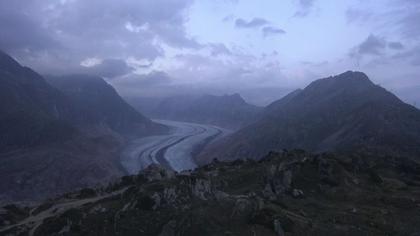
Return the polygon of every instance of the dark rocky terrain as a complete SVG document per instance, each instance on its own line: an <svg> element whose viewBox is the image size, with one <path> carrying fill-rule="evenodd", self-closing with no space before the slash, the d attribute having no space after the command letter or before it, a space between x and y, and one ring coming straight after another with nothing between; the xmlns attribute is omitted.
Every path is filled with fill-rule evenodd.
<svg viewBox="0 0 420 236"><path fill-rule="evenodd" d="M376 154L390 154L400 156L418 157L420 153L420 110L403 102L394 95L383 88L372 83L366 75L360 72L354 72L350 71L333 77L317 80L302 90L298 90L277 101L266 107L258 121L240 130L210 147L197 159L202 163L218 158L228 160L239 158L253 158L258 157L271 150L277 150L298 148L315 152L331 151L338 152L368 152Z"/></svg>
<svg viewBox="0 0 420 236"><path fill-rule="evenodd" d="M36 201L53 195L107 181L122 176L124 172L119 164L119 152L126 139L126 130L130 129L132 135L141 136L166 131L165 127L155 124L137 112L122 100L120 96L103 80L95 77L73 76L58 79L53 82L59 89L55 88L46 82L44 78L29 68L22 66L9 56L0 51L0 202L17 201Z"/></svg>
<svg viewBox="0 0 420 236"><path fill-rule="evenodd" d="M157 166L152 166L135 176L127 176L105 188L85 189L48 201L38 207L26 207L14 205L3 206L0 212L0 234L5 235L188 235L370 235L417 235L420 230L420 163L412 160L390 156L385 158L369 155L344 155L324 154L312 155L299 150L279 153L272 152L258 161L248 160L239 160L232 162L221 162L215 161L194 171L176 174Z"/></svg>
<svg viewBox="0 0 420 236"><path fill-rule="evenodd" d="M148 99L140 98L136 99L134 98L128 99L131 105L142 111L147 115L154 118L164 119L206 124L210 124L234 130L254 122L262 108L254 105L249 104L238 94L220 96L210 95L192 96L194 95L177 96L165 98Z"/></svg>

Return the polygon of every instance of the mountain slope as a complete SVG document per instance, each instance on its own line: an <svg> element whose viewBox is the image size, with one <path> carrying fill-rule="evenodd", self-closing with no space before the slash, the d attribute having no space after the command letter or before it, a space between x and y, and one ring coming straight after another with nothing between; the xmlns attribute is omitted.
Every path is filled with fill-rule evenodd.
<svg viewBox="0 0 420 236"><path fill-rule="evenodd" d="M43 78L29 68L20 65L8 55L0 51L0 150L38 145L53 142L65 141L75 133L74 129L66 119L74 112L74 108L65 96L45 82Z"/></svg>
<svg viewBox="0 0 420 236"><path fill-rule="evenodd" d="M69 97L47 83L39 74L28 68L22 66L5 53L0 52L0 202L17 201L35 201L81 187L88 186L116 178L124 173L118 165L118 152L123 141L120 136L111 130L103 130L94 134L85 132L88 129L79 129L77 122L84 113Z"/></svg>
<svg viewBox="0 0 420 236"><path fill-rule="evenodd" d="M420 166L418 162L402 158L385 158L367 155L337 155L329 154L315 155L296 150L282 153L271 153L258 161L215 162L190 172L174 173L157 166L151 166L137 175L124 177L119 181L105 188L93 189L84 189L49 201L37 207L27 208L10 205L0 209L0 234L13 235L31 233L35 235L181 235L349 235L418 235L420 216L418 212L420 201Z"/></svg>
<svg viewBox="0 0 420 236"><path fill-rule="evenodd" d="M210 124L232 129L237 129L251 123L257 116L261 109L261 108L247 103L239 94L235 94L231 95L218 96L212 95L190 96L178 96L166 98L154 103L153 108L145 104L141 104L140 99L131 100L133 105L137 107L144 108L149 111L149 115L157 118L206 124ZM150 100L146 101L150 104Z"/></svg>
<svg viewBox="0 0 420 236"><path fill-rule="evenodd" d="M143 136L165 131L166 128L153 122L139 113L122 99L112 86L107 83L100 77L85 75L69 75L67 76L51 76L47 77L47 81L66 95L70 100L74 104L78 107L80 115L76 118L78 124L89 125L105 125L116 131L124 134L129 133L139 136Z"/></svg>
<svg viewBox="0 0 420 236"><path fill-rule="evenodd" d="M344 152L359 151L410 156L414 156L420 154L420 110L404 103L391 93L371 82L366 75L360 72L349 72L340 75L315 81L301 91L296 92L272 104L265 109L260 120L230 136L209 148L198 160L205 163L215 157L227 159L246 158L260 155L270 150L276 150L298 148L317 152L322 151L339 151Z"/></svg>
<svg viewBox="0 0 420 236"><path fill-rule="evenodd" d="M0 202L19 201L38 201L71 190L109 181L123 175L124 171L119 162L119 153L126 140L124 135L128 133L138 136L159 132L167 129L155 124L141 115L123 101L112 87L99 78L71 77L66 77L60 80L62 92L46 82L40 75L28 68L22 66L7 54L0 52Z"/></svg>

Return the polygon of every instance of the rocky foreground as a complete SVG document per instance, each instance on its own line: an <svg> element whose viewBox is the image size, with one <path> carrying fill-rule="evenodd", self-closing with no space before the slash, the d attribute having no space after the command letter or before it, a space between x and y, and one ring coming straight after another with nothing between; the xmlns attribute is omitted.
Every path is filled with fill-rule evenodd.
<svg viewBox="0 0 420 236"><path fill-rule="evenodd" d="M174 173L158 166L152 166L137 175L124 177L120 182L111 185L106 188L86 189L48 201L40 206L32 208L9 205L0 209L0 235L190 235L413 235L419 235L420 229L420 164L412 160L392 157L356 156L340 156L331 154L313 155L300 151L285 152L281 153L271 153L259 161L237 161L225 163L214 161L210 164L191 172Z"/></svg>

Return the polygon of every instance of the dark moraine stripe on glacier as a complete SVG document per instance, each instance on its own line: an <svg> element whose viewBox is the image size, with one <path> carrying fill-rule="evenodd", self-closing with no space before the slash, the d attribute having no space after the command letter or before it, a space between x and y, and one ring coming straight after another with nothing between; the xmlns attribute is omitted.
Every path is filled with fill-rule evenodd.
<svg viewBox="0 0 420 236"><path fill-rule="evenodd" d="M155 122L169 126L171 130L170 134L146 137L135 140L129 144L122 154L121 163L129 174L133 174L153 163L157 163L177 171L192 169L196 168L197 166L193 158L193 154L210 142L230 132L229 131L215 126L182 122L162 120L155 120Z"/></svg>

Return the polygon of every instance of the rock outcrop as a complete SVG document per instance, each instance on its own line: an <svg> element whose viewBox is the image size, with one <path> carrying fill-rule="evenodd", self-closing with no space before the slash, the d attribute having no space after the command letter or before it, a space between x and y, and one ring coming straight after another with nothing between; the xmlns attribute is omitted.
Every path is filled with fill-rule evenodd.
<svg viewBox="0 0 420 236"><path fill-rule="evenodd" d="M296 149L296 151L272 152L258 161L248 160L229 162L213 162L194 171L181 173L174 173L158 166L152 166L134 176L127 176L107 187L94 190L84 190L84 194L79 193L69 194L36 208L13 206L4 206L0 212L0 234L25 234L32 231L34 235L56 235L61 233L65 235L200 235L413 235L419 231L420 189L420 164L412 160L392 157L384 158L367 155L341 155L325 154L313 155Z"/></svg>

